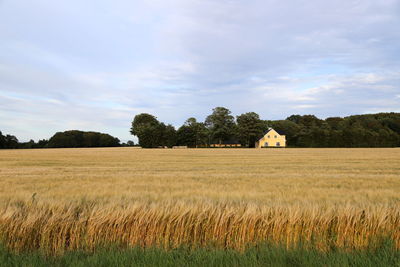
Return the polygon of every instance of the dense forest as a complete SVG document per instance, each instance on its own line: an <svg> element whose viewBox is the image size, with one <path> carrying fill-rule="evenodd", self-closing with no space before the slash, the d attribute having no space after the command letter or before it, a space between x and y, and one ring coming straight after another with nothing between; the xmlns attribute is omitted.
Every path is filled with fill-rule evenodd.
<svg viewBox="0 0 400 267"><path fill-rule="evenodd" d="M194 118L190 118L180 127L176 130L172 125L166 125L162 122L159 122L155 116L144 113L136 115L132 123L131 133L138 137L140 146L147 148L162 147L170 147L174 145L193 147L205 147L211 144L220 143L239 143L244 147L254 147L255 142L264 135L268 128L272 127L280 133L286 135L288 147L400 147L400 113L384 113L360 115L345 117L331 117L324 120L312 115L293 115L283 120L262 120L256 112L250 112L234 117L229 110L223 107L217 107L203 122L199 122Z"/></svg>
<svg viewBox="0 0 400 267"><path fill-rule="evenodd" d="M139 114L134 117L130 133L138 137L140 146L148 148L180 146L197 147L206 147L212 144L230 144L235 143L240 144L244 147L254 147L255 142L264 135L268 128L272 127L281 134L286 135L288 147L400 147L400 113L382 113L350 116L346 117L332 117L325 119L320 119L313 115L292 115L284 120L263 120L256 112L249 112L234 117L229 109L222 107L216 107L203 123L192 117L186 120L184 124L177 129L173 126L159 121L155 116L145 113ZM134 146L133 141L121 144L119 139L107 134L95 132L73 131L58 132L48 140L21 142L13 135L4 135L0 131L0 148L14 149L19 148L45 148L78 147L101 147Z"/></svg>

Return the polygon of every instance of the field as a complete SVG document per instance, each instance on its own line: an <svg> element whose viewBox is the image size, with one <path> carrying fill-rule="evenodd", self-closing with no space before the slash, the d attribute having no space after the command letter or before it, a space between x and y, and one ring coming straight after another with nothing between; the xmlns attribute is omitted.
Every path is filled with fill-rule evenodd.
<svg viewBox="0 0 400 267"><path fill-rule="evenodd" d="M240 252L262 243L275 244L289 249L299 247L325 252L335 250L354 251L374 249L389 241L395 249L400 249L400 149L216 149L148 150L132 148L0 150L0 242L14 252L39 251L51 254L62 254L68 251L93 251L100 247L111 245L127 248L135 247L172 249L176 247L230 249Z"/></svg>

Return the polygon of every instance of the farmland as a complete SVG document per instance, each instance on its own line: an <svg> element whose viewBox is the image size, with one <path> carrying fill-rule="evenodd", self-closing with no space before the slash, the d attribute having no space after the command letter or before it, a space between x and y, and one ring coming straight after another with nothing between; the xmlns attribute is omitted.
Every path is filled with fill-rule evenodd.
<svg viewBox="0 0 400 267"><path fill-rule="evenodd" d="M77 250L91 251L106 244L116 244L122 247L156 247L169 249L182 246L197 247L215 246L220 249L232 249L238 251L266 242L292 248L301 243L303 247L326 251L336 248L348 250L362 250L372 248L388 240L400 249L400 148L362 149L172 149L98 148L94 149L66 149L6 150L0 151L0 237L2 243L13 251L33 251L40 250L46 253L57 254Z"/></svg>

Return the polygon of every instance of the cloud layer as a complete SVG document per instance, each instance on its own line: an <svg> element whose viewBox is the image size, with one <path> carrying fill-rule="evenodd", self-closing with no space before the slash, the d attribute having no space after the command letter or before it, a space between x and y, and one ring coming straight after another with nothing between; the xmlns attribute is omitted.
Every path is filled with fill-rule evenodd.
<svg viewBox="0 0 400 267"><path fill-rule="evenodd" d="M191 115L201 120L216 106L226 106L236 114L253 110L266 119L282 119L291 114L313 114L322 117L385 111L400 111L400 6L397 0L369 1L316 1L228 0L112 1L79 1L75 0L60 2L45 0L30 2L19 0L2 0L0 4L0 131L16 134L21 140L47 138L55 132L70 129L95 130L109 133L128 141L130 122L138 112L150 112L163 121L179 126Z"/></svg>

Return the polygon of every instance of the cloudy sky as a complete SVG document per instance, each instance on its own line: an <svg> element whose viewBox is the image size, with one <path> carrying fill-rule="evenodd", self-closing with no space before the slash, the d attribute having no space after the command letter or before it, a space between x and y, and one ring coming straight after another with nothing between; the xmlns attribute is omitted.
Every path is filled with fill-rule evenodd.
<svg viewBox="0 0 400 267"><path fill-rule="evenodd" d="M400 111L400 0L335 0L331 1L313 0L115 0L71 0L65 1L43 0L0 0L0 131L16 135L22 141L51 137L55 132L71 129L92 130L109 133L125 141L133 138L129 134L130 123L136 113L147 112L153 114L166 123L179 126L189 117L193 116L201 120L216 106L226 106L236 115L253 110L264 119L283 119L292 114L314 114L322 118L375 112Z"/></svg>

